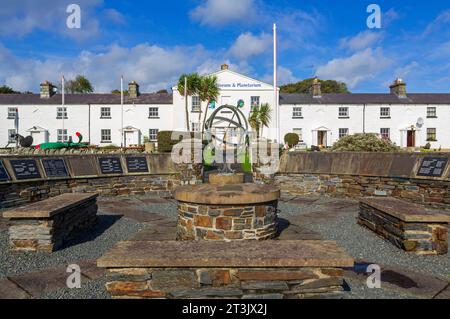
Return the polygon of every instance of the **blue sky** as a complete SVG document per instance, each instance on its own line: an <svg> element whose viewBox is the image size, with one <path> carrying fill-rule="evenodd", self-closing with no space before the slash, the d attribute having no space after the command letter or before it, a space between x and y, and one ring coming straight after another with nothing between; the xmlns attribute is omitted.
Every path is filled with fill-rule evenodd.
<svg viewBox="0 0 450 319"><path fill-rule="evenodd" d="M62 74L69 78L81 73L90 78L97 92L107 92L118 87L120 75L124 74L126 81L137 80L143 91L149 92L171 87L181 73L195 71L206 73L217 71L223 62L229 63L232 70L266 81L272 80L272 23L276 21L279 31L279 82L288 83L316 75L321 78L341 80L348 84L352 92L387 92L389 84L397 77L405 78L410 92L450 92L450 5L445 1L432 0L428 1L298 0L203 0L167 1L45 0L0 0L0 85L6 84L18 90L38 91L40 82L46 79L56 83ZM368 15L365 8L372 3L378 4L382 11L382 29L368 29L366 22ZM81 7L81 29L68 29L66 7L74 2Z"/></svg>

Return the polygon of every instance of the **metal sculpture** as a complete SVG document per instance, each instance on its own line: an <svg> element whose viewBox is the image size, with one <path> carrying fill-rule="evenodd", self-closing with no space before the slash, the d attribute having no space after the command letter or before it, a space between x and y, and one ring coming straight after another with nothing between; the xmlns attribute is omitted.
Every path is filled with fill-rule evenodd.
<svg viewBox="0 0 450 319"><path fill-rule="evenodd" d="M85 144L81 144L83 138L81 134L82 133L77 132L76 135L78 138L78 142L73 144L72 137L69 138L68 142L63 142L47 143L43 143L36 146L37 149L56 149L71 148L75 148L86 147L86 145Z"/></svg>

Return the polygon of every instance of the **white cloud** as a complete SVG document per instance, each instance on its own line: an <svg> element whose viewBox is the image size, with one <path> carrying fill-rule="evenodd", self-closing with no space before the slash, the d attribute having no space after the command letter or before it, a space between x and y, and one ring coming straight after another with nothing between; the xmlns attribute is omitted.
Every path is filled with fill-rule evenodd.
<svg viewBox="0 0 450 319"><path fill-rule="evenodd" d="M222 26L234 22L250 20L254 16L255 0L206 0L201 4L190 12L190 17L204 25L211 26Z"/></svg>
<svg viewBox="0 0 450 319"><path fill-rule="evenodd" d="M360 83L371 79L377 76L381 72L391 65L392 61L388 58L384 56L382 51L380 48L376 49L369 49L371 48L358 52L349 57L343 58L337 58L330 61L326 64L317 68L316 75L317 76L324 79L331 79L345 82L350 88L354 88Z"/></svg>
<svg viewBox="0 0 450 319"><path fill-rule="evenodd" d="M357 51L372 47L378 43L382 39L383 35L382 33L378 32L367 31L363 31L353 37L347 37L340 40L340 47L343 48L348 49L352 51Z"/></svg>
<svg viewBox="0 0 450 319"><path fill-rule="evenodd" d="M266 33L261 33L258 37L249 32L245 32L239 36L231 47L229 53L234 57L245 60L253 56L256 56L266 52L271 52L270 49L273 43L272 36Z"/></svg>
<svg viewBox="0 0 450 319"><path fill-rule="evenodd" d="M294 83L299 81L299 80L293 73L289 68L281 66L278 67L277 78L278 86L290 83ZM263 82L273 84L273 73L269 73L271 74L266 74L262 79Z"/></svg>

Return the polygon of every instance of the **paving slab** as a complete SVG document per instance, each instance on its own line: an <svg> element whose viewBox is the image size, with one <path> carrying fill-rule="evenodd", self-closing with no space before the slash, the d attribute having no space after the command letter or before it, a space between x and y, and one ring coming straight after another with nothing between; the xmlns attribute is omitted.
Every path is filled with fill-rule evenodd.
<svg viewBox="0 0 450 319"><path fill-rule="evenodd" d="M450 299L450 285L447 286L447 287L436 296L435 295L434 299Z"/></svg>
<svg viewBox="0 0 450 319"><path fill-rule="evenodd" d="M0 281L0 299L25 299L30 298L30 295L22 289L8 279L6 278L1 278Z"/></svg>

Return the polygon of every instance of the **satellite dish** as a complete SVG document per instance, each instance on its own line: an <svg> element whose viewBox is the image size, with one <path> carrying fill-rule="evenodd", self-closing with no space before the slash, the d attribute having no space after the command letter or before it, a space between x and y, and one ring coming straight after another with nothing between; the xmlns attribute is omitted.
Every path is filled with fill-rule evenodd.
<svg viewBox="0 0 450 319"><path fill-rule="evenodd" d="M417 122L417 126L420 127L422 127L424 124L424 119L422 118L418 118Z"/></svg>

